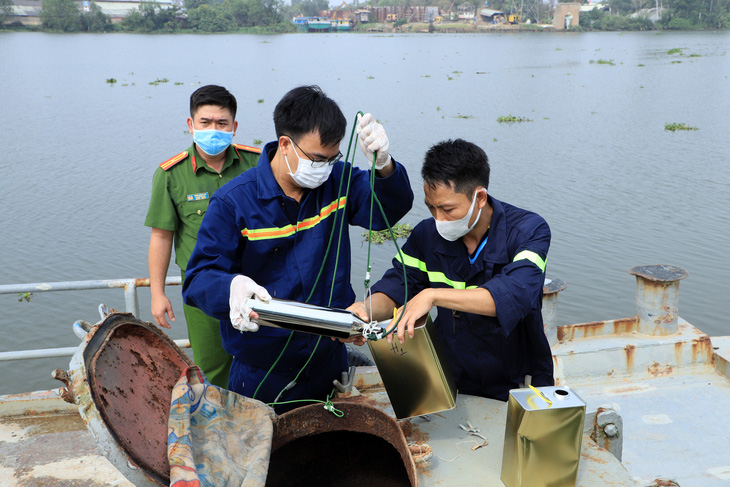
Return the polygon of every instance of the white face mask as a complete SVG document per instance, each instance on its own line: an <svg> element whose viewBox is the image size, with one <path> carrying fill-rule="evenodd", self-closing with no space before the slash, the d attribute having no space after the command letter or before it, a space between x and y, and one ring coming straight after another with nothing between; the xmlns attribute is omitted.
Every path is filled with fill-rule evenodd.
<svg viewBox="0 0 730 487"><path fill-rule="evenodd" d="M479 220L481 212L481 207L472 225L468 225L470 220L477 200L476 196L479 191L487 191L483 188L480 190L476 190L474 194L472 203L468 212L463 218L453 221L442 221L434 219L438 233L445 239L449 241L454 241L462 237L472 230Z"/></svg>
<svg viewBox="0 0 730 487"><path fill-rule="evenodd" d="M290 138L291 146L294 150L298 158L298 165L296 173L292 173L286 154L284 155L285 161L289 170L289 174L295 183L301 187L312 189L317 188L327 180L331 173L333 166L326 163L319 167L313 167L311 160L300 157L293 143Z"/></svg>

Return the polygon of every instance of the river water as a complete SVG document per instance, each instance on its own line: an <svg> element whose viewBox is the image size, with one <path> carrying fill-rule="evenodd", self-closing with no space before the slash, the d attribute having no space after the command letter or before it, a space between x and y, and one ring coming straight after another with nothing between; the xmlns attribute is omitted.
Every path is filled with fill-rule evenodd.
<svg viewBox="0 0 730 487"><path fill-rule="evenodd" d="M360 110L373 113L386 127L393 155L408 167L416 195L415 206L403 221L413 224L429 216L424 204L419 169L425 150L442 139L461 137L481 145L492 163L492 196L541 213L551 225L553 236L547 274L569 283L559 300L559 324L628 317L634 315L635 279L626 272L631 266L660 263L682 266L691 274L680 286L680 316L713 335L730 334L725 304L730 290L730 195L729 32L405 35L181 35L0 33L0 205L0 284L139 277L147 276L148 228L143 226L153 173L158 164L190 145L185 123L190 93L201 84L216 83L227 87L237 96L239 128L235 141L249 145L274 139L272 111L279 98L295 85L317 83L339 103L349 120ZM72 346L79 344L70 327L76 319L98 322L98 303L124 309L122 291L35 293L30 302L19 302L17 296L0 296L1 351ZM66 358L0 364L0 394L56 387L49 371L69 366ZM354 244L353 283L358 293L362 291L366 248ZM186 337L179 288L169 289L178 318L170 334L174 339ZM392 245L375 249L373 278L381 276L394 252ZM141 317L150 321L148 289L140 290ZM663 125L676 122L698 127L696 131L668 132ZM525 123L499 124L497 118L508 114L532 119ZM351 237L360 240L360 228Z"/></svg>

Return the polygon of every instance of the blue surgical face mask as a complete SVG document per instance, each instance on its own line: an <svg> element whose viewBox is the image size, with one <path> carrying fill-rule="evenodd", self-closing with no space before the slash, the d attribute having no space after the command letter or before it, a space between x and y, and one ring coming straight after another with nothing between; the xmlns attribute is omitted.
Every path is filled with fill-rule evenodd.
<svg viewBox="0 0 730 487"><path fill-rule="evenodd" d="M215 156L220 154L232 143L233 132L222 131L218 130L194 130L193 138L199 149L211 156Z"/></svg>

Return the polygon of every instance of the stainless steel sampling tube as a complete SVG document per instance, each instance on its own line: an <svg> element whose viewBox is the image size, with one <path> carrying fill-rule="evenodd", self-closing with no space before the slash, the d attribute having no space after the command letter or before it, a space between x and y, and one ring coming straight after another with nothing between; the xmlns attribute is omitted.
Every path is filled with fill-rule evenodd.
<svg viewBox="0 0 730 487"><path fill-rule="evenodd" d="M261 325L339 338L347 338L362 335L366 322L351 312L346 310L317 306L298 302L272 298L268 303L252 298L247 301L247 306L259 315L255 322Z"/></svg>

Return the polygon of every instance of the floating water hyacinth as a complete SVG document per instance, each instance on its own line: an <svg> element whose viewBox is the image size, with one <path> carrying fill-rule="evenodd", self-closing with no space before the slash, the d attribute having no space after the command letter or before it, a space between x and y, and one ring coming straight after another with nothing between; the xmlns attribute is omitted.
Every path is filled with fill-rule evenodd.
<svg viewBox="0 0 730 487"><path fill-rule="evenodd" d="M384 230L370 233L366 231L361 234L365 241L367 241L369 236L371 243L379 245L384 243L386 241L392 241L393 239L389 230ZM407 238L413 230L413 227L409 224L400 224L400 223L391 227L393 235L397 239Z"/></svg>
<svg viewBox="0 0 730 487"><path fill-rule="evenodd" d="M694 130L698 130L698 128L693 126L686 125L685 123L665 123L665 130L675 132L673 131L681 130L690 131Z"/></svg>
<svg viewBox="0 0 730 487"><path fill-rule="evenodd" d="M497 118L497 122L502 123L526 122L532 121L532 120L525 117L517 116L511 114L507 116L500 116Z"/></svg>

